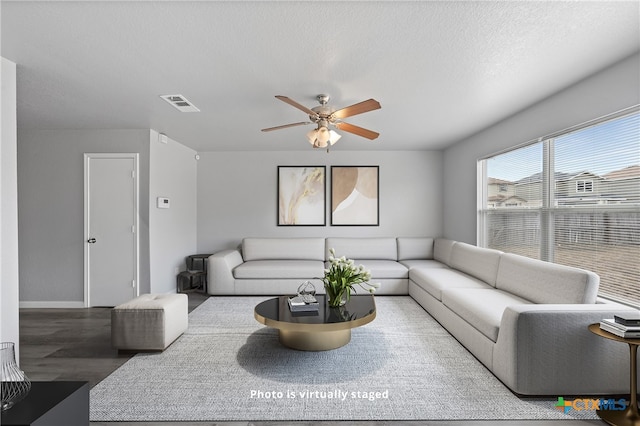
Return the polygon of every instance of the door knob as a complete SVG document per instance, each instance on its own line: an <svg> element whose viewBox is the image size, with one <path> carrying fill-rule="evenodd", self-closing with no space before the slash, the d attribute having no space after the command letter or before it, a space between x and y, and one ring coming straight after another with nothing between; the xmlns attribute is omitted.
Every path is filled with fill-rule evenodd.
<svg viewBox="0 0 640 426"><path fill-rule="evenodd" d="M95 243L96 243L96 239L92 237L93 238L89 238L87 241L87 242L92 244Z"/></svg>

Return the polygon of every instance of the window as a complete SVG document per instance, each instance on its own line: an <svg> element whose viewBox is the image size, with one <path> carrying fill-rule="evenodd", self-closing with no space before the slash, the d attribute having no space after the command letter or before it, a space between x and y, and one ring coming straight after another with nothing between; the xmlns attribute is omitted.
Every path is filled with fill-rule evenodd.
<svg viewBox="0 0 640 426"><path fill-rule="evenodd" d="M578 193L593 192L593 181L579 180L577 181L576 182L576 192Z"/></svg>
<svg viewBox="0 0 640 426"><path fill-rule="evenodd" d="M479 186L478 235L479 245L561 264L592 270L600 276L600 296L640 307L640 107L572 129L479 161ZM490 187L495 181L507 187L507 195L501 195Z"/></svg>

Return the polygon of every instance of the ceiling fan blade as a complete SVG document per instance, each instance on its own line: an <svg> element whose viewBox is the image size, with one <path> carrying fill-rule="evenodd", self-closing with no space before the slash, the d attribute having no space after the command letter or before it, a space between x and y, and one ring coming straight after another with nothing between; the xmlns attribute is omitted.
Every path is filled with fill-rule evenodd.
<svg viewBox="0 0 640 426"><path fill-rule="evenodd" d="M283 125L267 128L260 130L264 132L265 132L282 129L292 127L309 124L311 124L311 122L297 122L299 123L294 123Z"/></svg>
<svg viewBox="0 0 640 426"><path fill-rule="evenodd" d="M276 95L275 97L280 100L306 113L312 116L317 116L318 114L314 111L304 106L289 98L285 96L280 95Z"/></svg>
<svg viewBox="0 0 640 426"><path fill-rule="evenodd" d="M346 107L336 111L332 115L333 118L340 119L352 116L381 108L380 103L374 99L368 99L368 100Z"/></svg>
<svg viewBox="0 0 640 426"><path fill-rule="evenodd" d="M372 140L376 139L379 135L379 133L360 127L344 122L334 124L336 125L334 126L341 130L358 135L359 136Z"/></svg>

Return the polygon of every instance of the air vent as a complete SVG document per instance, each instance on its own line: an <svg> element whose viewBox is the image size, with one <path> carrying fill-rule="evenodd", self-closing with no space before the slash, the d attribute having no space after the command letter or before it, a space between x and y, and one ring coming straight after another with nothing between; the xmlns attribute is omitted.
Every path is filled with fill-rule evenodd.
<svg viewBox="0 0 640 426"><path fill-rule="evenodd" d="M161 95L159 96L181 112L200 112L200 110L196 107L182 95L179 94L175 95Z"/></svg>

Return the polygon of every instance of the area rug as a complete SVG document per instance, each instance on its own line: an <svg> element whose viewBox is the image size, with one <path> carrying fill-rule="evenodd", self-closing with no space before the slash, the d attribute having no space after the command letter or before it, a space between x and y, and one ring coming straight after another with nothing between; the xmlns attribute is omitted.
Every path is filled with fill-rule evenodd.
<svg viewBox="0 0 640 426"><path fill-rule="evenodd" d="M554 400L526 400L516 397L409 296L377 296L377 318L370 324L353 330L351 343L341 348L322 352L307 352L291 350L279 345L277 331L256 323L252 308L265 297L210 297L190 314L188 331L162 353L139 353L93 388L90 394L90 421L260 421L331 420L458 420L573 419L554 407ZM583 413L584 418L596 418L595 413Z"/></svg>

